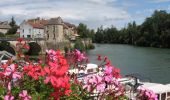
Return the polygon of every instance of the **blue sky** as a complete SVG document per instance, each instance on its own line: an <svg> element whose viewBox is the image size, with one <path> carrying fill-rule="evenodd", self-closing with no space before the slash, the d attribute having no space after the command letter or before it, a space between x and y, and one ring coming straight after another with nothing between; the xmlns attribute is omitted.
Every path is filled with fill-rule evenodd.
<svg viewBox="0 0 170 100"><path fill-rule="evenodd" d="M39 17L47 19L49 18L61 16L63 20L77 25L81 22L87 24L89 28L93 28L95 29L100 26L103 25L103 27L108 27L112 25L118 28L121 28L127 25L128 22L136 21L138 23L136 24L141 24L144 20L147 17L151 16L154 10L166 10L169 14L170 10L170 0L0 0L0 20L2 21L6 20L10 20L11 16L14 16L18 24L22 22L25 19L34 18Z"/></svg>

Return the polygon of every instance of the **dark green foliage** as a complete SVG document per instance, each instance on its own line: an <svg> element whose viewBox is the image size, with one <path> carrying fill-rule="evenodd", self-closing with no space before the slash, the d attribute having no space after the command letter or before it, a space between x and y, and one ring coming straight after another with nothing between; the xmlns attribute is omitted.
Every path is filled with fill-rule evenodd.
<svg viewBox="0 0 170 100"><path fill-rule="evenodd" d="M7 32L7 34L16 34L17 30L17 26L15 21L13 16L11 19L11 22L9 23L11 27Z"/></svg>
<svg viewBox="0 0 170 100"><path fill-rule="evenodd" d="M81 51L85 51L86 50L84 45L80 39L76 40L74 47L76 49L77 49Z"/></svg>
<svg viewBox="0 0 170 100"><path fill-rule="evenodd" d="M96 47L92 44L88 44L90 45L86 46L86 49L94 49Z"/></svg>
<svg viewBox="0 0 170 100"><path fill-rule="evenodd" d="M92 30L88 29L86 25L82 23L81 22L77 28L77 31L81 38L93 38L94 36L94 32L95 34L94 30Z"/></svg>
<svg viewBox="0 0 170 100"><path fill-rule="evenodd" d="M41 50L41 49L40 45L34 42L30 42L29 44L30 48L26 54L31 55L39 55L39 54Z"/></svg>
<svg viewBox="0 0 170 100"><path fill-rule="evenodd" d="M140 25L136 25L136 22L128 23L128 25L120 30L118 30L114 27L103 29L102 27L98 28L94 39L96 43L116 43L129 44L141 46L146 46L159 47L163 47L170 48L170 13L166 13L168 12L162 10L158 11L155 11L151 17L146 18L144 22Z"/></svg>
<svg viewBox="0 0 170 100"><path fill-rule="evenodd" d="M66 45L64 48L65 53L67 53L69 49Z"/></svg>
<svg viewBox="0 0 170 100"><path fill-rule="evenodd" d="M5 37L5 35L4 34L0 32L0 37Z"/></svg>
<svg viewBox="0 0 170 100"><path fill-rule="evenodd" d="M71 85L71 89L72 91L69 97L67 96L60 97L60 100L93 100L95 99L91 96L90 96L89 92L88 92L84 89L83 89L82 85L77 84L73 83Z"/></svg>
<svg viewBox="0 0 170 100"><path fill-rule="evenodd" d="M3 41L0 43L0 51L6 51L14 55L15 55L15 50L11 47L9 42Z"/></svg>

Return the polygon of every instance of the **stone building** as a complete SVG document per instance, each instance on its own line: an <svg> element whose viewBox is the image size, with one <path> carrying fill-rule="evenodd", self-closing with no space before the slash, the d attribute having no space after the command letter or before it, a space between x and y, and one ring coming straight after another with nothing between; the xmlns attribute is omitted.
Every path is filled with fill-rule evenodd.
<svg viewBox="0 0 170 100"><path fill-rule="evenodd" d="M52 49L62 48L66 46L70 45L70 41L73 40L75 40L78 35L77 36L76 26L67 22L65 22L60 18L62 17L56 17L58 18L53 18L49 19L47 24L44 26L44 30L46 38L46 43L47 41L48 48L54 48Z"/></svg>
<svg viewBox="0 0 170 100"><path fill-rule="evenodd" d="M30 19L26 21L23 21L20 25L20 30L19 28L20 36L20 37L27 38L43 38L46 44L45 46L49 49L60 49L65 47L66 46L70 45L70 41L74 41L78 35L77 36L76 26L67 22L64 22L61 17L56 17L58 18L52 18L47 20L38 18L34 19Z"/></svg>
<svg viewBox="0 0 170 100"><path fill-rule="evenodd" d="M62 42L64 39L64 31L63 20L59 17L57 18L51 18L45 26L44 29L46 35L46 39L49 41L51 41Z"/></svg>
<svg viewBox="0 0 170 100"><path fill-rule="evenodd" d="M11 27L8 22L9 21L3 21L5 22L0 22L0 32L4 34L8 33L7 32Z"/></svg>

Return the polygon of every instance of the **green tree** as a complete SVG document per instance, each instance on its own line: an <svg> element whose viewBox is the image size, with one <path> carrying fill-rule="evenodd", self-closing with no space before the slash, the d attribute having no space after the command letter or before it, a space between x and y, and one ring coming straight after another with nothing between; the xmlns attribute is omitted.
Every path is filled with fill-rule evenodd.
<svg viewBox="0 0 170 100"><path fill-rule="evenodd" d="M81 38L92 38L94 34L94 30L92 30L86 27L88 26L82 23L80 23L77 28L77 31Z"/></svg>
<svg viewBox="0 0 170 100"><path fill-rule="evenodd" d="M0 33L0 37L5 37L5 36L1 31Z"/></svg>
<svg viewBox="0 0 170 100"><path fill-rule="evenodd" d="M11 20L12 21L8 24L12 27L7 31L7 34L16 34L17 30L16 20L15 22L14 17L12 17Z"/></svg>
<svg viewBox="0 0 170 100"><path fill-rule="evenodd" d="M170 14L163 10L155 10L151 17L146 18L144 22L140 25L136 25L136 22L128 23L127 26L119 30L116 28L112 26L104 29L102 27L98 28L96 33L94 39L96 43L120 43L136 45L141 46L146 46L159 47L163 47L170 48L170 26L169 28L170 22Z"/></svg>
<svg viewBox="0 0 170 100"><path fill-rule="evenodd" d="M84 45L80 39L76 40L76 41L74 45L74 48L80 50L81 51L85 51L86 49Z"/></svg>

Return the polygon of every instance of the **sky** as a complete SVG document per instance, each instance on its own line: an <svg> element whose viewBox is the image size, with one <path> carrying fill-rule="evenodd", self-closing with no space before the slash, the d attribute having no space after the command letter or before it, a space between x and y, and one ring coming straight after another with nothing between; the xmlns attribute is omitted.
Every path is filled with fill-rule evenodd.
<svg viewBox="0 0 170 100"><path fill-rule="evenodd" d="M127 23L130 22L136 21L137 24L141 24L145 19L145 18L150 16L153 14L154 10L166 10L169 14L170 10L170 0L0 0L0 21L10 20L13 15L16 21L18 25L19 24L24 20L28 20L27 19L39 17L42 18L47 19L60 16L63 20L71 23L77 25L81 22L82 23L86 24L89 28L94 29L101 26L101 24L104 28L107 27L114 26L118 28L126 27Z"/></svg>

